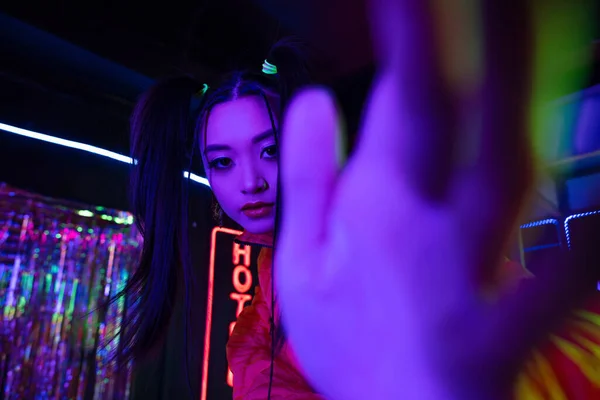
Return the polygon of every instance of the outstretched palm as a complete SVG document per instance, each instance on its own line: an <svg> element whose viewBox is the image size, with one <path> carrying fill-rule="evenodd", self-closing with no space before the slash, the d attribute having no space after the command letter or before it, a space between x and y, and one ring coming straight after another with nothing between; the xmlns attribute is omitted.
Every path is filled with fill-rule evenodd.
<svg viewBox="0 0 600 400"><path fill-rule="evenodd" d="M284 210L275 273L286 328L299 360L315 386L333 399L436 398L488 398L507 395L515 367L553 322L549 292L566 289L573 280L563 279L564 286L544 277L493 306L482 301L478 288L498 263L530 185L533 168L528 145L529 76L530 68L525 3L490 1L483 6L484 25L483 58L485 68L469 88L459 75L452 75L435 42L433 16L424 1L375 0L373 10L375 44L380 56L380 70L368 102L358 147L345 166L339 164L338 114L331 96L320 89L302 93L290 107L283 129L282 168ZM554 276L573 277L566 272L554 270Z"/></svg>

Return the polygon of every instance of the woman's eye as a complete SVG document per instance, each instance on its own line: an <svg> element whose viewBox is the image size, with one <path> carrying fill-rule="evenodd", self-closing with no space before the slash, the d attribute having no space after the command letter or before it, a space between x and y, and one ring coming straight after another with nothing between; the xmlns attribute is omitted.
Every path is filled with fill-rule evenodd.
<svg viewBox="0 0 600 400"><path fill-rule="evenodd" d="M228 168L232 165L232 161L230 158L222 157L223 158L218 158L213 160L209 162L209 168L213 169L224 169Z"/></svg>
<svg viewBox="0 0 600 400"><path fill-rule="evenodd" d="M276 158L278 153L277 151L277 147L276 145L272 145L263 149L262 155L266 158Z"/></svg>

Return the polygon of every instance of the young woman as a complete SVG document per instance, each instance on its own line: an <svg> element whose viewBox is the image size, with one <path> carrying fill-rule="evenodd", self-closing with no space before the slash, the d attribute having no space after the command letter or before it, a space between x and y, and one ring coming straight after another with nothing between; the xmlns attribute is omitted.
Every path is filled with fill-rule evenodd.
<svg viewBox="0 0 600 400"><path fill-rule="evenodd" d="M178 281L188 282L189 258L186 228L187 214L187 183L182 177L182 171L188 169L194 155L201 160L217 202L216 213L220 219L224 213L246 231L237 241L263 246L259 259L259 287L252 303L240 316L227 347L228 361L234 377L234 399L262 399L296 395L303 399L319 399L297 368L292 352L285 341L272 293L271 269L278 200L278 154L279 130L282 113L291 94L310 81L303 47L290 40L282 40L273 47L263 65L246 71L233 72L209 87L188 77L177 78L159 83L141 98L132 117L132 140L133 156L137 161L132 178L132 197L138 222L145 238L143 256L138 270L132 279L130 290L142 293L138 317L130 327L125 338L134 357L144 354L160 337L168 319Z"/></svg>
<svg viewBox="0 0 600 400"><path fill-rule="evenodd" d="M338 178L339 159L335 159L338 116L329 95L317 89L301 95L289 112L285 133L280 135L283 111L287 108L290 94L309 81L303 63L294 48L276 47L263 67L235 73L204 91L203 86L188 77L159 84L141 99L132 120L133 157L139 161L134 169L133 197L136 215L145 238L143 258L130 286L141 293L141 310L126 340L134 355L142 354L155 343L168 319L178 278L186 282L189 269L186 217L186 184L181 175L195 153L201 157L219 208L246 231L238 240L264 246L259 258L259 289L251 305L242 311L226 350L234 374L234 399L322 399L306 380L298 362L298 357L316 385L335 399L378 398L418 398L418 387L425 387L422 398L448 398L444 394L504 392L514 381L499 378L512 364L494 352L456 359L470 367L463 372L430 369L430 350L412 353L410 348L421 349L428 343L437 355L458 355L430 336L424 325L404 325L404 329L383 329L382 318L392 318L373 305L388 307L382 299L395 300L398 293L412 293L396 307L412 306L420 289L404 285L404 291L386 292L374 285L368 289L363 282L373 282L381 271L367 277L369 249L387 249L370 255L387 259L386 266L398 264L394 249L399 241L424 240L429 233L406 237L403 224L393 223L412 219L407 215L397 220L397 205L423 211L410 214L425 219L431 229L452 238L462 237L457 230L444 231L449 215L429 208L437 195L432 185L431 200L416 202L403 175L386 180L394 166L390 151L399 151L398 144L412 145L387 134L403 121L388 108L397 101L397 77L416 70L398 68L397 59L385 65L366 115L365 130L387 131L380 136L364 134L360 150L347 167L346 179L333 192L331 188ZM600 385L579 356L595 350L600 339L597 323L589 314L574 324L584 333L574 341L559 339L535 353L518 380L516 398L549 398L558 392L568 396L586 386L585 395L600 395ZM289 322L294 351L285 336L273 288L273 262L286 268L280 282L285 291L286 328ZM277 231L280 141L284 147L283 200L286 207L277 258L273 257L274 237ZM437 265L436 248L421 251L419 258L404 258L402 265ZM444 295L459 285L456 275L441 275L429 283ZM364 221L372 213L375 220L388 218L384 211L392 218L384 224L392 235L384 237ZM389 39L398 33L393 26L379 43L388 55L395 52ZM358 281L337 274L342 265L354 268ZM348 292L333 291L327 277L343 283ZM503 368L471 368L501 359ZM409 364L414 354L414 367L399 374L398 361ZM325 223L339 224L333 235L321 231ZM423 298L424 315L434 309L431 298ZM390 181L405 189L383 195L384 187L391 191ZM456 251L466 245L462 242L438 252ZM309 296L304 307L298 287L305 289ZM489 388L477 378L495 378ZM406 385L390 386L390 382L401 378ZM399 321L419 321L402 313ZM465 385L466 371L477 372ZM415 161L407 150L401 150L406 160ZM416 275L408 275L398 282L410 282ZM473 347L489 351L494 346L486 342L485 347ZM393 280L380 280L382 289ZM499 268L513 268L514 264L509 263ZM398 343L413 343L409 349ZM458 255L448 252L451 261ZM329 214L322 211L337 206ZM510 218L511 209L502 212ZM368 303L370 297L381 303ZM453 332L450 342L458 340Z"/></svg>

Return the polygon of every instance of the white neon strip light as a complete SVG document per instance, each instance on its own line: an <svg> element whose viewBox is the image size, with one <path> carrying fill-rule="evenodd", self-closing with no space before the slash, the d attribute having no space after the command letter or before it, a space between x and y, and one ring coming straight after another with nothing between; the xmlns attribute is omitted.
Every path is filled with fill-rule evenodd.
<svg viewBox="0 0 600 400"><path fill-rule="evenodd" d="M570 227L570 220L575 219L597 214L600 213L600 211L593 211L591 212L580 213L572 215L571 215L565 219L564 223L564 227L567 241L567 244L569 249L571 248ZM597 290L600 291L600 281L598 281L597 284Z"/></svg>
<svg viewBox="0 0 600 400"><path fill-rule="evenodd" d="M204 185L210 188L210 185L207 179L203 177L197 175L193 173L190 174L188 171L184 171L183 174L186 179L189 177L191 180Z"/></svg>
<svg viewBox="0 0 600 400"><path fill-rule="evenodd" d="M0 130L26 137L75 149L85 151L102 156L110 158L114 160L129 164L131 164L135 161L130 157L114 152L94 146L60 138L32 131L2 123L0 123ZM184 171L184 177L196 182L210 187L208 180L195 174Z"/></svg>
<svg viewBox="0 0 600 400"><path fill-rule="evenodd" d="M210 184L208 183L208 179L202 177L195 174L191 174L187 171L183 171L183 175L185 179L186 178L189 176L189 178L195 182L201 183L202 184L207 187L210 187Z"/></svg>
<svg viewBox="0 0 600 400"><path fill-rule="evenodd" d="M192 173L191 174L187 171L184 171L183 174L186 179L189 177L191 180L204 185L210 188L210 185L207 179L205 178Z"/></svg>
<svg viewBox="0 0 600 400"><path fill-rule="evenodd" d="M558 220L556 219L545 219L539 221L528 223L520 226L521 229L531 228L540 226L545 225L549 225L553 224L554 225L558 225Z"/></svg>
<svg viewBox="0 0 600 400"><path fill-rule="evenodd" d="M571 247L570 228L570 220L575 219L597 214L600 213L600 211L592 211L590 212L580 213L571 215L566 218L564 222L564 226L567 242L567 244L569 248ZM600 285L599 288L600 290Z"/></svg>

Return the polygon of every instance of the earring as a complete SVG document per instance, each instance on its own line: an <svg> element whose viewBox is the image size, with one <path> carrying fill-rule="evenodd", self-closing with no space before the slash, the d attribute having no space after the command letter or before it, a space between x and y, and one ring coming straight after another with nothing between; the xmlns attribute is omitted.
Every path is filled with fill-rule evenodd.
<svg viewBox="0 0 600 400"><path fill-rule="evenodd" d="M218 225L219 227L223 227L223 211L219 204L213 196L213 201L212 208L213 218Z"/></svg>

